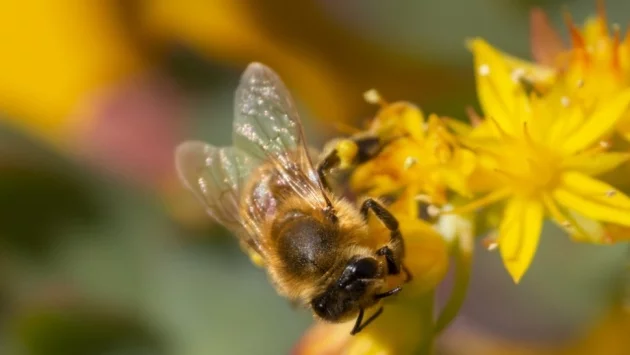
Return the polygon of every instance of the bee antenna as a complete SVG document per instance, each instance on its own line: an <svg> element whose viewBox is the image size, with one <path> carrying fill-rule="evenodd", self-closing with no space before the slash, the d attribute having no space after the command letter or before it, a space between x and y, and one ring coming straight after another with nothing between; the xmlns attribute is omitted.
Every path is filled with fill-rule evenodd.
<svg viewBox="0 0 630 355"><path fill-rule="evenodd" d="M403 289L401 288L403 287L399 286L387 292L386 292L378 294L375 295L375 299L382 299L388 297L389 297L398 293Z"/></svg>
<svg viewBox="0 0 630 355"><path fill-rule="evenodd" d="M364 315L364 309L360 308L358 317L352 330L350 334L353 336L360 332L363 329L382 314L383 310L383 307L380 307L373 315L364 322L362 323Z"/></svg>

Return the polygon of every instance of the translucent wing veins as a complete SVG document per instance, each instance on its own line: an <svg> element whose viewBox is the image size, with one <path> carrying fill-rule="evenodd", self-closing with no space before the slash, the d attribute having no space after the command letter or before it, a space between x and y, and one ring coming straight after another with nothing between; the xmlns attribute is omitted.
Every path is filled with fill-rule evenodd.
<svg viewBox="0 0 630 355"><path fill-rule="evenodd" d="M275 200L282 196L272 196L273 185L289 186L291 191L318 210L329 207L329 201L308 154L300 121L291 96L278 76L270 69L260 63L251 63L245 71L235 95L235 115L233 131L233 147L218 148L203 142L193 141L181 144L176 150L176 166L181 180L204 204L209 214L262 256L264 251L261 242L261 229L266 219L273 216L275 209ZM245 206L241 206L244 200L243 193L250 193L243 190L253 170L258 168L265 163L265 170L270 175L266 181L262 176L254 197L269 203L249 203ZM251 216L264 216L254 220ZM247 207L246 213L239 207Z"/></svg>
<svg viewBox="0 0 630 355"><path fill-rule="evenodd" d="M259 63L251 63L244 73L236 93L235 112L236 116L234 121L233 140L235 146L258 159L271 162L293 190L316 208L324 208L328 205L322 185L314 169L306 149L302 128L291 96L281 80L272 70Z"/></svg>
<svg viewBox="0 0 630 355"><path fill-rule="evenodd" d="M258 227L240 218L240 206L241 190L255 162L250 157L231 147L218 148L200 141L187 141L176 148L176 166L179 177L183 183L205 206L208 214L260 253L258 240L259 232Z"/></svg>

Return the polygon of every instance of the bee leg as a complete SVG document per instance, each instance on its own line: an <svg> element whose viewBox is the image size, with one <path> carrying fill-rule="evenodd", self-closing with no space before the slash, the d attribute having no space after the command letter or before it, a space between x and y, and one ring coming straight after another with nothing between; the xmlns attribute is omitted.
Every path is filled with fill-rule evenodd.
<svg viewBox="0 0 630 355"><path fill-rule="evenodd" d="M381 315L383 311L383 307L380 307L379 309L362 324L364 314L364 310L361 308L358 316L354 326L350 334L355 335L365 328L367 326L379 316Z"/></svg>
<svg viewBox="0 0 630 355"><path fill-rule="evenodd" d="M362 204L360 211L364 219L367 220L368 214L371 209L373 211L377 218L379 218L391 233L391 239L402 239L399 229L399 224L396 218L384 207L378 202L371 198L367 198Z"/></svg>
<svg viewBox="0 0 630 355"><path fill-rule="evenodd" d="M396 275L400 273L401 269L406 269L402 264L402 260L404 253L404 241L399 230L399 224L396 218L384 207L374 199L368 199L363 202L360 211L366 221L367 219L369 211L372 210L378 219L379 218L390 232L390 239L389 244L377 251L377 255L385 256L387 262L389 274ZM404 270L408 276L407 278L410 279L408 271Z"/></svg>
<svg viewBox="0 0 630 355"><path fill-rule="evenodd" d="M365 136L363 137L357 137L343 140L337 143L336 148L331 151L319 164L317 168L317 174L325 188L330 191L330 187L327 181L326 176L327 172L339 166L345 167L365 162L377 155L382 150L382 145L378 137L372 136Z"/></svg>
<svg viewBox="0 0 630 355"><path fill-rule="evenodd" d="M365 162L373 158L380 153L384 146L383 142L379 138L375 136L365 136L363 137L352 139L358 148L353 160L353 164L360 164Z"/></svg>
<svg viewBox="0 0 630 355"><path fill-rule="evenodd" d="M380 256L385 256L388 268L388 274L393 275L398 275L402 269L405 274L405 278L404 283L409 283L413 279L413 275L409 270L404 264L400 263L400 266L396 261L396 259L392 250L387 246L377 250L376 254Z"/></svg>
<svg viewBox="0 0 630 355"><path fill-rule="evenodd" d="M334 168L339 165L341 161L338 154L336 149L334 149L321 161L317 167L317 173L320 180L323 186L326 190L331 191L331 189L326 177L326 173Z"/></svg>
<svg viewBox="0 0 630 355"><path fill-rule="evenodd" d="M360 308L358 317L357 318L354 326L350 334L353 335L357 334L361 329L362 331L361 323L363 319L364 313L364 312L363 308Z"/></svg>
<svg viewBox="0 0 630 355"><path fill-rule="evenodd" d="M380 256L385 256L387 264L388 270L388 274L393 275L398 275L400 272L400 267L395 258L392 249L391 249L387 246L386 246L378 250L377 250L376 254Z"/></svg>

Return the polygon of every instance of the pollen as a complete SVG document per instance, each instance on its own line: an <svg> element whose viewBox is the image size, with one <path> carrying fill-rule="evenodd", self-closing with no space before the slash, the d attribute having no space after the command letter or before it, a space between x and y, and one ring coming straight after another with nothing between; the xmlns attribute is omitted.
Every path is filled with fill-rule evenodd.
<svg viewBox="0 0 630 355"><path fill-rule="evenodd" d="M519 84L525 75L525 69L521 68L517 68L513 70L511 75L512 81Z"/></svg>
<svg viewBox="0 0 630 355"><path fill-rule="evenodd" d="M384 101L379 92L375 89L370 89L364 93L364 99L367 103L374 104L382 104Z"/></svg>
<svg viewBox="0 0 630 355"><path fill-rule="evenodd" d="M563 107L569 107L571 103L571 101L569 97L568 96L564 96L562 97L561 98L561 103Z"/></svg>
<svg viewBox="0 0 630 355"><path fill-rule="evenodd" d="M344 169L351 166L352 162L356 156L358 152L358 146L352 140L344 139L337 143L336 147L337 153L341 161L339 166Z"/></svg>
<svg viewBox="0 0 630 355"><path fill-rule="evenodd" d="M496 250L498 247L498 243L496 237L497 236L493 234L491 235L486 237L482 239L482 244L486 250L491 251Z"/></svg>
<svg viewBox="0 0 630 355"><path fill-rule="evenodd" d="M419 202L423 202L429 204L433 203L432 202L432 200L429 195L424 194L420 194L420 195L415 196L415 200Z"/></svg>
<svg viewBox="0 0 630 355"><path fill-rule="evenodd" d="M410 156L411 157L407 157L404 162L404 169L407 170L409 169L418 163L418 159Z"/></svg>
<svg viewBox="0 0 630 355"><path fill-rule="evenodd" d="M441 212L440 208L435 205L432 204L427 207L427 212L429 216L434 218L435 217L439 216Z"/></svg>
<svg viewBox="0 0 630 355"><path fill-rule="evenodd" d="M490 69L489 65L485 64L481 64L478 69L480 77L481 76L488 76L490 73Z"/></svg>

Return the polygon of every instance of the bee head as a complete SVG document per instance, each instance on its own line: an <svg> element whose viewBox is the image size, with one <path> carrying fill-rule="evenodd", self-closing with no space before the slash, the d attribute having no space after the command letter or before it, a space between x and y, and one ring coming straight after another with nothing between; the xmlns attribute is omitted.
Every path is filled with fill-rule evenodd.
<svg viewBox="0 0 630 355"><path fill-rule="evenodd" d="M371 257L355 257L348 262L337 282L327 288L323 293L312 299L311 306L315 314L324 320L333 321L340 321L355 316L360 308L368 308L378 302L376 295L380 290L384 284L383 277L384 273L383 266L375 259Z"/></svg>

